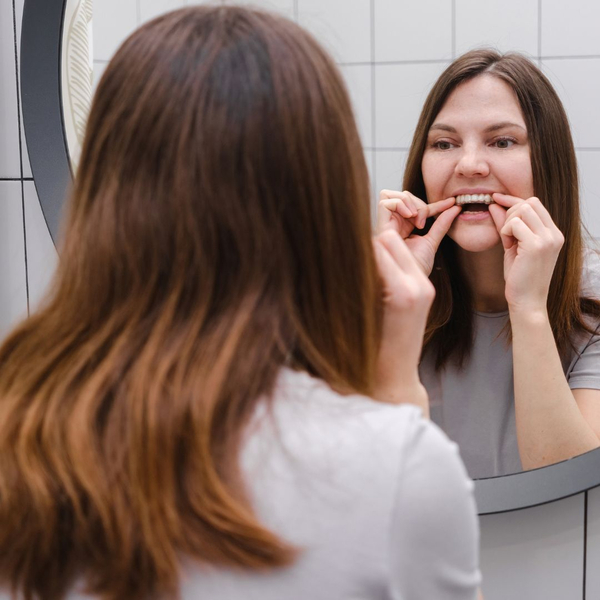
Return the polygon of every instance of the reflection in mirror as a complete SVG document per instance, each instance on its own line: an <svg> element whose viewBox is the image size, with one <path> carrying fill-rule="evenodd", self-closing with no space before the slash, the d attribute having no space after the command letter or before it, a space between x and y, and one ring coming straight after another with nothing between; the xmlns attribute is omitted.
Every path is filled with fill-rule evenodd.
<svg viewBox="0 0 600 600"><path fill-rule="evenodd" d="M591 248L580 217L576 156L567 118L556 91L534 63L523 55L474 50L456 59L434 84L417 124L402 187L408 192L382 191L379 226L398 230L438 291L430 314L420 374L429 395L431 416L459 446L468 471L473 478L490 477L543 467L600 448L600 255Z"/></svg>
<svg viewBox="0 0 600 600"><path fill-rule="evenodd" d="M87 117L91 103L93 84L92 10L92 0L67 0L65 8L62 37L61 78L63 119L66 141L72 169L75 173L79 159Z"/></svg>

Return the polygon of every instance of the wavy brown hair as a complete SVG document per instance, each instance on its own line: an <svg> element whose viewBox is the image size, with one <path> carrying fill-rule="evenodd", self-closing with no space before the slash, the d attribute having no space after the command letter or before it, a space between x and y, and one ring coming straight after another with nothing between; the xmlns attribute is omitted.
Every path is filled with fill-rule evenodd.
<svg viewBox="0 0 600 600"><path fill-rule="evenodd" d="M296 551L256 520L237 462L244 428L258 403L269 398L282 365L310 372L341 391L371 393L381 328L381 289L371 245L368 175L347 92L334 63L310 35L288 20L258 11L232 7L195 7L167 14L143 26L122 45L102 76L91 110L79 170L71 195L58 268L51 293L40 310L16 328L0 349L0 582L27 598L59 599L81 578L90 593L114 600L177 595L179 557L186 555L206 563L261 569L287 565Z"/></svg>
<svg viewBox="0 0 600 600"><path fill-rule="evenodd" d="M483 74L494 76L509 85L516 95L526 124L530 144L534 191L549 212L554 222L564 235L566 242L558 258L549 290L548 305L549 318L559 352L563 357L572 349L572 334L577 331L594 332L584 318L585 313L600 318L600 301L579 297L584 248L580 210L576 156L567 117L559 97L549 81L529 59L517 53L502 54L490 49L472 50L458 58L443 72L430 91L420 115L407 160L402 188L427 201L421 166L430 128L451 93L461 84ZM473 304L471 292L458 262L455 243L446 235L437 252L431 278L437 291L426 330L423 352L434 352L436 368L440 370L452 356L460 366L468 359L473 341Z"/></svg>

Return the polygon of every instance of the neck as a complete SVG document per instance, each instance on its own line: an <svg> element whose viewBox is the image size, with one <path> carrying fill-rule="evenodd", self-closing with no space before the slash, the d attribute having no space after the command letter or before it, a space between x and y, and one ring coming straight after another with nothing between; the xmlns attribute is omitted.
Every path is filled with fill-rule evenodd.
<svg viewBox="0 0 600 600"><path fill-rule="evenodd" d="M498 312L507 310L508 306L505 297L504 264L504 250L501 243L490 249L482 252L470 252L458 247L458 261L471 291L475 310L482 312Z"/></svg>

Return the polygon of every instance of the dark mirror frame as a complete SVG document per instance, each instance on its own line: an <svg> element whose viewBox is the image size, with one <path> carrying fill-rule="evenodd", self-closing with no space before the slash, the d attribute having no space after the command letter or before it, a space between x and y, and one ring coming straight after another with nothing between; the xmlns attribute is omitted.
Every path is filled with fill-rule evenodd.
<svg viewBox="0 0 600 600"><path fill-rule="evenodd" d="M72 176L64 128L61 89L61 60L63 20L67 0L25 0L21 42L21 78L23 113L27 146L36 188L44 215L53 239L56 245L63 205ZM580 493L600 485L600 448L566 461L531 471L503 476L475 480L475 494L480 515L512 511L548 503Z"/></svg>

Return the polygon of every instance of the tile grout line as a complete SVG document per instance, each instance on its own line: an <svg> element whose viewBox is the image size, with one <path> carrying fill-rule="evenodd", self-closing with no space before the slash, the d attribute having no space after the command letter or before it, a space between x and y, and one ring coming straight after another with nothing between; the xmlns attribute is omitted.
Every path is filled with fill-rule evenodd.
<svg viewBox="0 0 600 600"><path fill-rule="evenodd" d="M587 583L586 579L587 563L587 539L588 517L588 491L586 490L584 494L584 528L583 551L583 600L586 600L587 590L586 591Z"/></svg>
<svg viewBox="0 0 600 600"><path fill-rule="evenodd" d="M456 57L456 0L452 0L451 11L452 11L451 22L452 47L452 58L455 59Z"/></svg>
<svg viewBox="0 0 600 600"><path fill-rule="evenodd" d="M542 66L542 8L542 0L538 0L538 58L538 64L541 69Z"/></svg>
<svg viewBox="0 0 600 600"><path fill-rule="evenodd" d="M376 85L375 52L375 0L370 0L370 32L371 36L370 45L370 54L371 62L370 61L371 74L371 142L374 148L377 145L376 140L376 93L375 89ZM376 202L376 166L375 153L371 152L371 192Z"/></svg>
<svg viewBox="0 0 600 600"><path fill-rule="evenodd" d="M29 316L30 311L29 284L26 222L24 184L23 149L21 119L20 85L19 70L19 62L17 42L16 5L16 0L12 0L13 26L14 47L15 67L15 80L17 100L17 115L18 135L19 153L20 175L21 199L23 234L23 240L24 258L27 313Z"/></svg>
<svg viewBox="0 0 600 600"><path fill-rule="evenodd" d="M294 0L293 5L293 12L296 23L298 23L299 19L299 8L298 6L299 0Z"/></svg>

